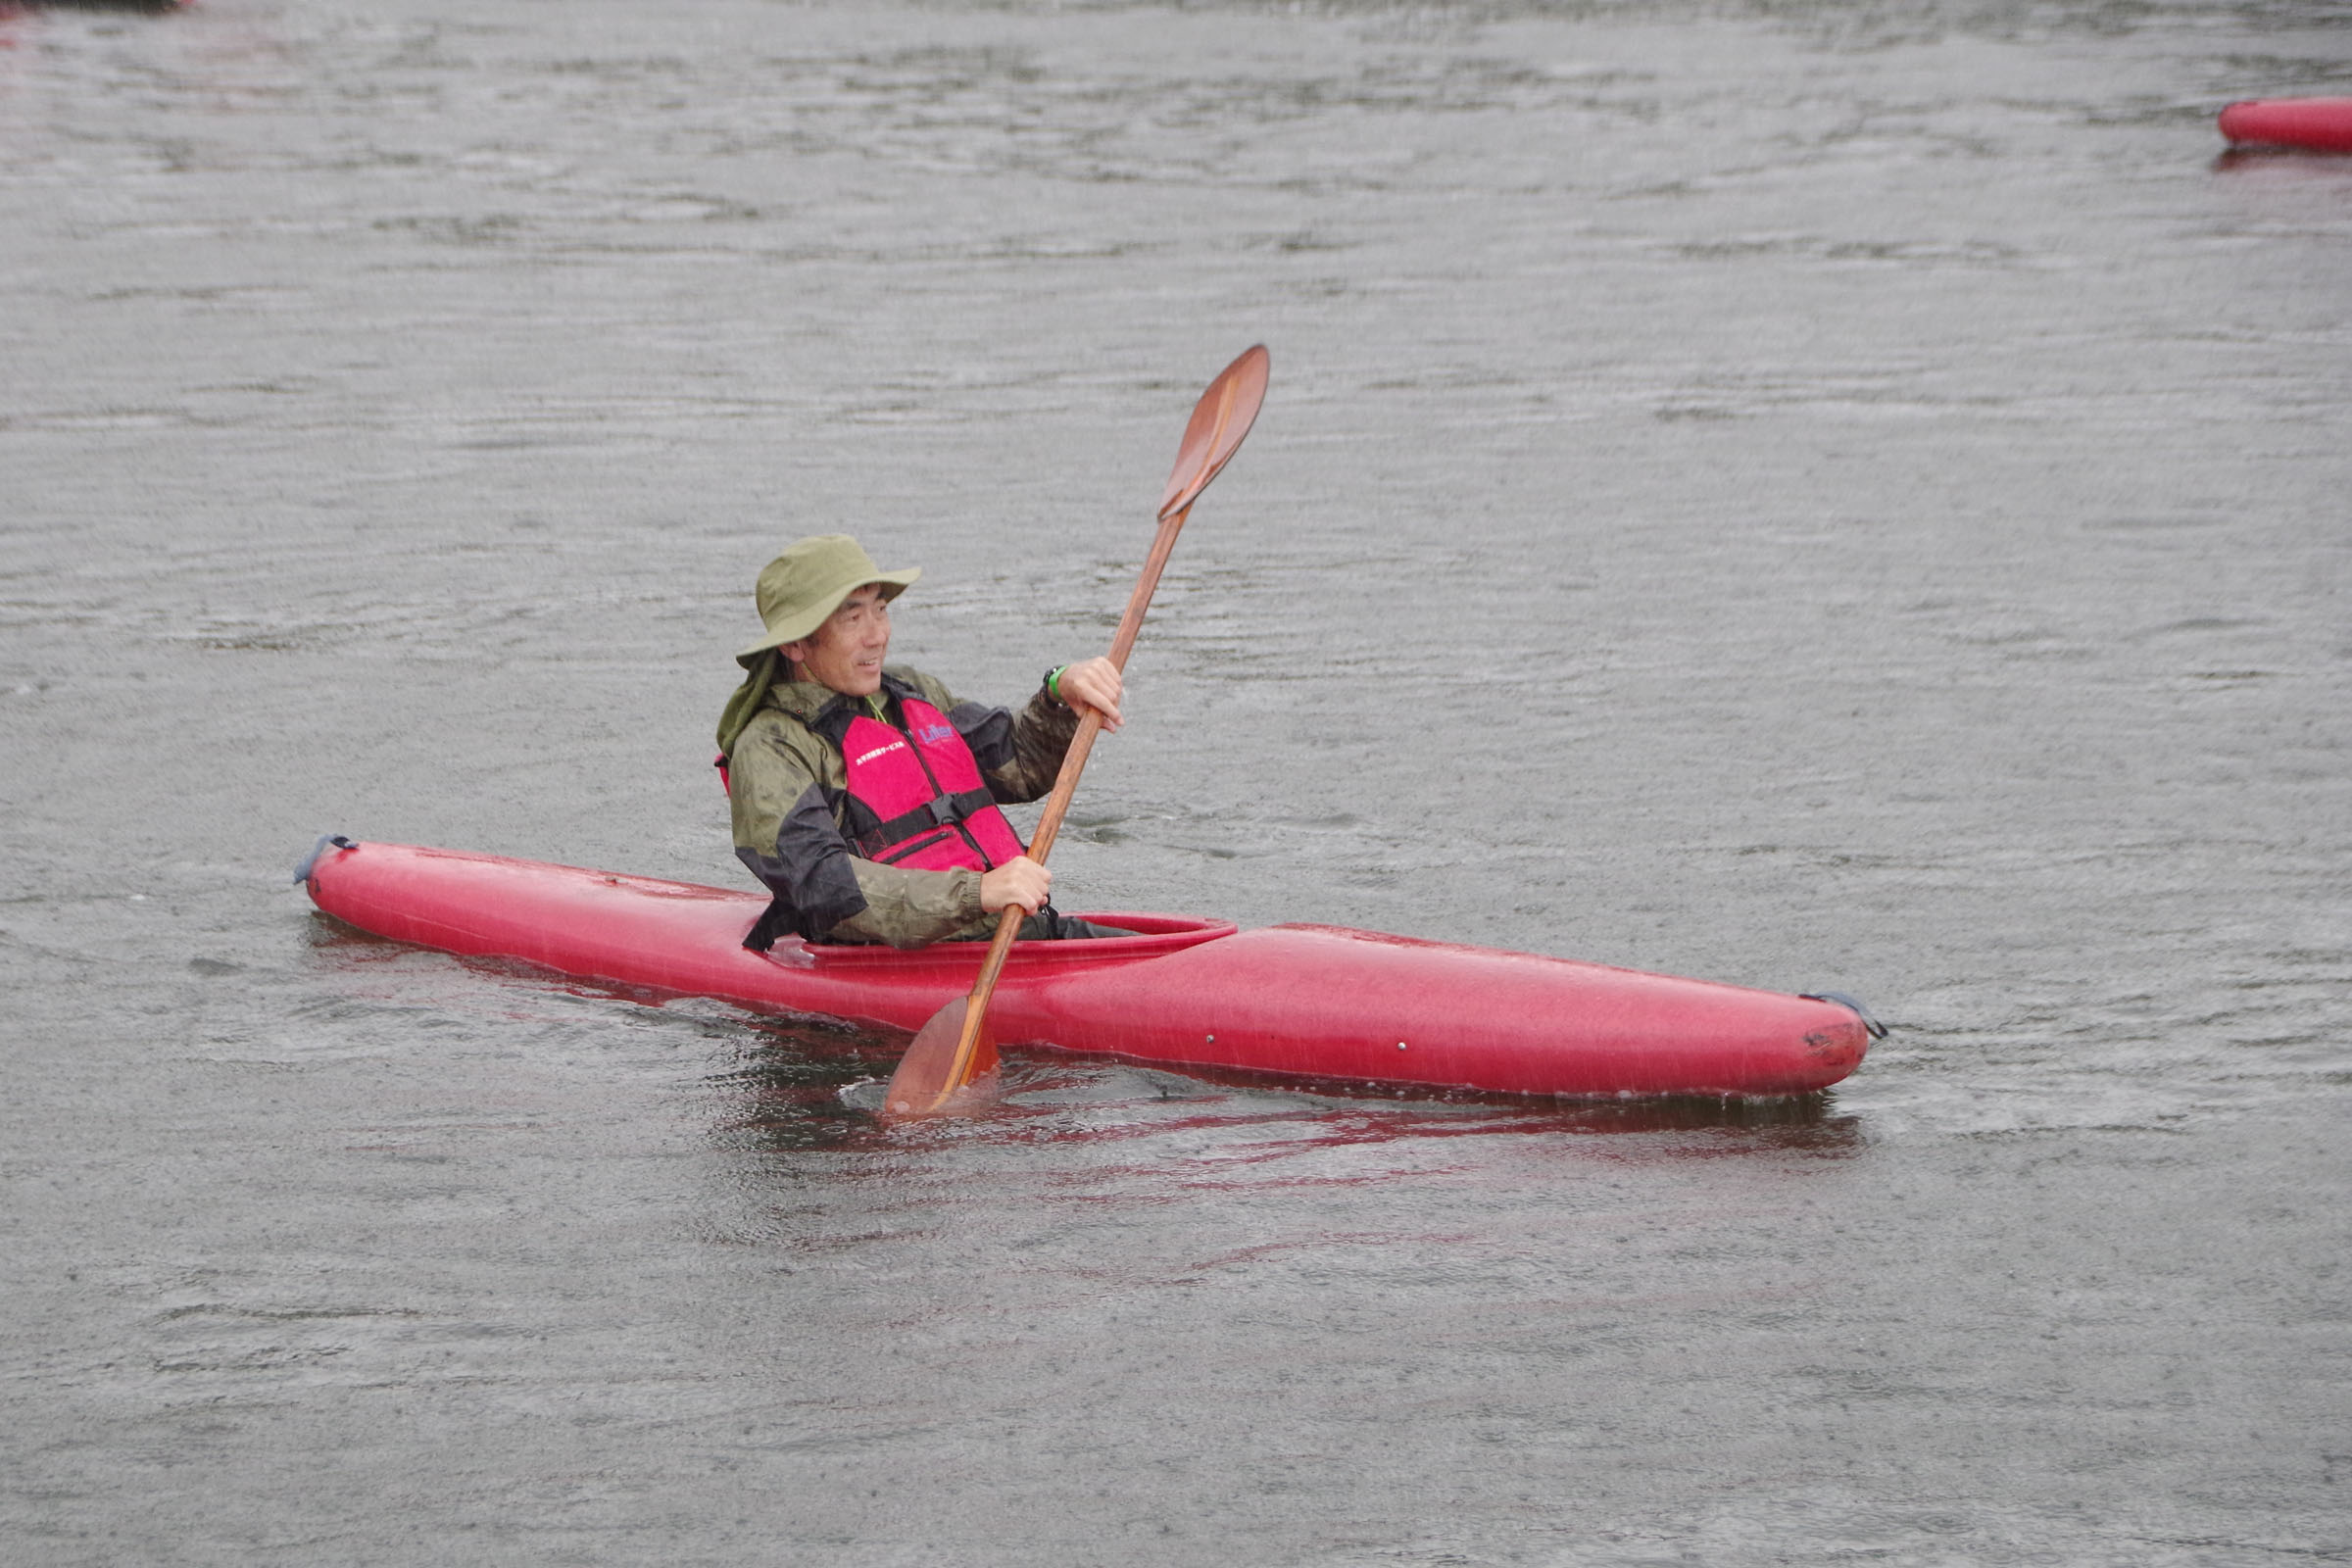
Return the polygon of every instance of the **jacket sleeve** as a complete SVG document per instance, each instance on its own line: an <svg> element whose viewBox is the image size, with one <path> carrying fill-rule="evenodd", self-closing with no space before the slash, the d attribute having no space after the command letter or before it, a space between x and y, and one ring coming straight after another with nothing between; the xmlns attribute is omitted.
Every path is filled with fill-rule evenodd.
<svg viewBox="0 0 2352 1568"><path fill-rule="evenodd" d="M918 947L963 934L985 921L981 893L981 873L967 868L940 871L905 869L856 858L851 860L865 907L828 928L831 941L848 936L903 948Z"/></svg>
<svg viewBox="0 0 2352 1568"><path fill-rule="evenodd" d="M896 947L917 947L956 935L983 918L978 871L921 871L883 865L855 856L838 828L822 780L821 741L776 724L756 723L745 732L730 760L730 797L737 856L774 894L790 926L807 940L880 941Z"/></svg>

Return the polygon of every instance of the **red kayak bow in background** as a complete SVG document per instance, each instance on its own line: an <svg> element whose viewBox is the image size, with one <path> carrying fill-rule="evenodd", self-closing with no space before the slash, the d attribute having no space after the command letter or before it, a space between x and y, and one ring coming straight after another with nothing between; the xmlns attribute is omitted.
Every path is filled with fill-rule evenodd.
<svg viewBox="0 0 2352 1568"><path fill-rule="evenodd" d="M2221 112L2217 122L2221 133L2234 145L2286 147L2318 152L2352 152L2352 97L2249 100L2232 103Z"/></svg>

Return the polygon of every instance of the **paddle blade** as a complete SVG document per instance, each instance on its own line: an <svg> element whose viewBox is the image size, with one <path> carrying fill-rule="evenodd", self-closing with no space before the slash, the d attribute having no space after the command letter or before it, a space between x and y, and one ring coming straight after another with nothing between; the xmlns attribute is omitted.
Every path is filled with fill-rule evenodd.
<svg viewBox="0 0 2352 1568"><path fill-rule="evenodd" d="M1268 384L1271 358L1263 344L1247 350L1214 378L1193 411L1157 516L1162 520L1190 505L1230 460L1248 432L1259 409Z"/></svg>
<svg viewBox="0 0 2352 1568"><path fill-rule="evenodd" d="M896 1069L883 1100L884 1120L914 1119L963 1108L961 1092L997 1070L999 1055L983 1015L968 1064L960 1074L956 1069L968 1013L968 998L958 996L936 1012L916 1036Z"/></svg>

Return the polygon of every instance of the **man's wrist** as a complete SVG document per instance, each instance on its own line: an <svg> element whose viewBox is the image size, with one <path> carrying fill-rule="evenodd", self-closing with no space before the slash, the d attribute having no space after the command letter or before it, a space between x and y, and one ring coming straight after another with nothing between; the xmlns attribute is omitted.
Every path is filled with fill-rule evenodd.
<svg viewBox="0 0 2352 1568"><path fill-rule="evenodd" d="M1067 704L1059 689L1059 679L1069 666L1065 664L1054 666L1047 671L1044 680L1044 686L1050 698L1056 702Z"/></svg>

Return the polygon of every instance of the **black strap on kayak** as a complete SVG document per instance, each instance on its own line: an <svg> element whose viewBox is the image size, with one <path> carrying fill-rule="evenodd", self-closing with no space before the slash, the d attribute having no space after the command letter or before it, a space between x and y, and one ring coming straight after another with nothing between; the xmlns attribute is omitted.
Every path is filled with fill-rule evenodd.
<svg viewBox="0 0 2352 1568"><path fill-rule="evenodd" d="M294 874L293 881L295 885L304 885L310 881L318 863L330 847L340 850L352 850L358 847L357 843L344 835L329 833L320 836L311 852Z"/></svg>
<svg viewBox="0 0 2352 1568"><path fill-rule="evenodd" d="M1885 1039L1888 1033L1886 1027L1877 1020L1861 1003L1852 997L1841 993L1799 994L1802 999L1826 1002L1843 1006L1854 1012L1862 1020L1871 1039Z"/></svg>

